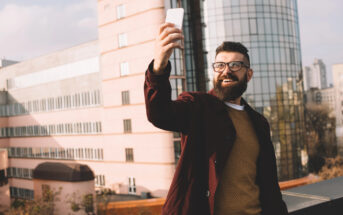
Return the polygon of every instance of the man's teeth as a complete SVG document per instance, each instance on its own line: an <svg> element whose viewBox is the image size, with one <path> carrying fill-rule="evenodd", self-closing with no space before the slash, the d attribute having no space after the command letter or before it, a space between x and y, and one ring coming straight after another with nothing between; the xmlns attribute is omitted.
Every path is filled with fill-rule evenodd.
<svg viewBox="0 0 343 215"><path fill-rule="evenodd" d="M233 82L233 80L229 79L224 79L223 82L228 83L229 82Z"/></svg>

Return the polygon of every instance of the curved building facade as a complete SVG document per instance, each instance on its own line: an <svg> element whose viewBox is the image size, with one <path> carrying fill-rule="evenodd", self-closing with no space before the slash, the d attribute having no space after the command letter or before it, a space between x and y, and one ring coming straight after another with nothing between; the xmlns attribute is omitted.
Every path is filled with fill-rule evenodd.
<svg viewBox="0 0 343 215"><path fill-rule="evenodd" d="M208 71L213 71L209 67L214 60L216 47L224 41L234 41L243 43L249 50L251 61L251 66L254 71L254 78L249 82L247 91L243 97L258 111L264 115L270 123L272 134L272 140L275 148L280 181L300 177L306 169L301 160L302 156L306 158L304 131L304 119L301 54L297 5L297 0L219 0L215 1L205 0L204 7L206 30L206 44L208 67ZM213 73L209 72L210 80L212 80Z"/></svg>

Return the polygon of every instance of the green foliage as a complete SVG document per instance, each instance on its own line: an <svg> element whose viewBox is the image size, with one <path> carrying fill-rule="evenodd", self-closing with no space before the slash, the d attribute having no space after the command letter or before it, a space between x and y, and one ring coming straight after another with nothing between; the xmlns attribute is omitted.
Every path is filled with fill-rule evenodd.
<svg viewBox="0 0 343 215"><path fill-rule="evenodd" d="M85 211L87 214L95 212L94 211L94 204L93 195L91 194L87 194L89 195L84 195L82 201L82 206L84 207Z"/></svg>
<svg viewBox="0 0 343 215"><path fill-rule="evenodd" d="M327 106L323 105L318 105L310 104L312 105L307 105L305 111L306 115L305 119L306 129L307 147L309 158L309 172L318 173L325 163L325 159L329 157L335 157L337 154L337 149L335 133L335 117L331 115L330 110Z"/></svg>
<svg viewBox="0 0 343 215"><path fill-rule="evenodd" d="M74 203L76 202L71 202L71 208L73 212L76 212L80 210L81 209L79 205L80 204Z"/></svg>
<svg viewBox="0 0 343 215"><path fill-rule="evenodd" d="M81 210L82 210L87 213L86 214L90 215L94 215L95 214L94 209L94 203L93 194L86 194L81 196L74 192L70 197L68 197L67 203L71 204L70 205L70 207L73 212L77 212Z"/></svg>
<svg viewBox="0 0 343 215"><path fill-rule="evenodd" d="M19 199L15 199L11 205L11 207L16 209L22 207L26 206L25 205L25 200Z"/></svg>
<svg viewBox="0 0 343 215"><path fill-rule="evenodd" d="M12 204L10 209L9 210L4 212L5 215L53 215L54 211L55 201L61 200L57 197L61 194L62 187L61 189L60 187L58 191L53 191L49 189L43 189L42 198L35 200L29 200L15 199Z"/></svg>

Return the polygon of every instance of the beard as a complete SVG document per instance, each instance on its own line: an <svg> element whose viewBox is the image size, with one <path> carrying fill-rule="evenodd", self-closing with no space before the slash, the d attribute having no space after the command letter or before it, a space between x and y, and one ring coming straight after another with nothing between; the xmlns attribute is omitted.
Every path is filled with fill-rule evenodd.
<svg viewBox="0 0 343 215"><path fill-rule="evenodd" d="M247 72L246 74L242 80L238 80L238 78L230 73L224 77L218 77L218 80L213 80L214 91L219 99L223 101L227 101L234 100L238 98L246 91L247 87ZM223 87L222 86L222 81L227 78L229 78L234 81L239 81L229 86Z"/></svg>

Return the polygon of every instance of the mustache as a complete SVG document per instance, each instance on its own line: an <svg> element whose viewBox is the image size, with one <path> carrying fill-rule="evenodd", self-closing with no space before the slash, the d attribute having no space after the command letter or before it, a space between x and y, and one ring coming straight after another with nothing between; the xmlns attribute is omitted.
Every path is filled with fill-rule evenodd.
<svg viewBox="0 0 343 215"><path fill-rule="evenodd" d="M238 81L238 78L235 76L229 73L227 75L219 77L218 80L223 81L225 79L230 79L234 81Z"/></svg>

